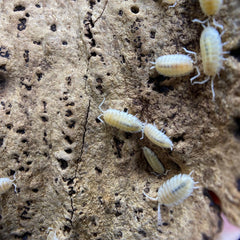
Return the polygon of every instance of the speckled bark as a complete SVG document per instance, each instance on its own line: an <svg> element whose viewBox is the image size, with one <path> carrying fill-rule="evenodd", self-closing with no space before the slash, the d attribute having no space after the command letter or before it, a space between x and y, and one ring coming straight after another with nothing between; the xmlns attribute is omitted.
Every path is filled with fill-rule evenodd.
<svg viewBox="0 0 240 240"><path fill-rule="evenodd" d="M233 50L224 63L224 69L215 80L216 102L211 101L210 83L191 86L189 79L196 73L180 78L166 78L151 70L149 62L164 54L184 53L182 47L198 53L198 65L202 71L199 42L202 26L191 22L194 18L205 19L197 1L179 1L175 8L170 8L159 1L113 1L101 0L51 1L3 0L0 4L0 103L0 142L1 148L0 177L12 177L16 172L18 195L12 188L0 197L0 239L46 239L48 226L56 230L59 239L186 239L199 240L212 239L221 228L219 212L208 197L208 190L215 192L222 201L222 209L230 221L240 226L240 69L239 57L240 7L238 1L225 2L216 19L227 30L221 39L229 42L223 50ZM141 134L127 134L97 121L97 117L100 113L98 106L105 96L106 100L103 109L112 108L135 114L143 121L155 122L159 129L163 128L175 144L172 152L153 145L145 138L140 140ZM193 171L194 180L199 182L200 189L180 205L170 208L162 207L163 226L157 228L157 204L143 198L142 190L155 197L159 185L176 174ZM147 146L155 151L167 169L171 170L167 176L158 177L151 173L141 151L142 146ZM198 80L205 80L203 73Z"/></svg>

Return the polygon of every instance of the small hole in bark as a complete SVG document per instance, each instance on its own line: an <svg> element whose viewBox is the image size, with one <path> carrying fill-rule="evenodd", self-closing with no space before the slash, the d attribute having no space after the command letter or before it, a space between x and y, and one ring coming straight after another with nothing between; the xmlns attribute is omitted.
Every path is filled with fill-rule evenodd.
<svg viewBox="0 0 240 240"><path fill-rule="evenodd" d="M20 134L25 134L25 129L18 129L16 132Z"/></svg>
<svg viewBox="0 0 240 240"><path fill-rule="evenodd" d="M95 169L100 175L102 173L102 169L98 167L95 167Z"/></svg>
<svg viewBox="0 0 240 240"><path fill-rule="evenodd" d="M139 7L135 5L131 7L131 12L135 14L137 14L139 11Z"/></svg>
<svg viewBox="0 0 240 240"><path fill-rule="evenodd" d="M51 31L55 32L57 29L56 24L52 24L50 28L51 30Z"/></svg>
<svg viewBox="0 0 240 240"><path fill-rule="evenodd" d="M17 25L17 29L20 31L24 31L22 30L26 29L26 20L27 22L26 18L22 18L18 20L21 22Z"/></svg>
<svg viewBox="0 0 240 240"><path fill-rule="evenodd" d="M121 16L123 15L123 11L121 10L119 10L118 15Z"/></svg>
<svg viewBox="0 0 240 240"><path fill-rule="evenodd" d="M57 159L60 164L61 169L64 170L68 167L68 164L66 160L62 159Z"/></svg>
<svg viewBox="0 0 240 240"><path fill-rule="evenodd" d="M65 136L65 138L64 139L70 144L74 143L73 142L69 136Z"/></svg>
<svg viewBox="0 0 240 240"><path fill-rule="evenodd" d="M36 73L37 79L39 81L42 79L43 75L43 73L39 72L40 73Z"/></svg>
<svg viewBox="0 0 240 240"><path fill-rule="evenodd" d="M153 30L151 31L150 32L150 38L155 39L155 36L156 32L157 31Z"/></svg>
<svg viewBox="0 0 240 240"><path fill-rule="evenodd" d="M148 236L147 235L145 231L143 230L139 230L138 233L144 237Z"/></svg>
<svg viewBox="0 0 240 240"><path fill-rule="evenodd" d="M15 12L18 11L24 11L25 9L25 7L21 5L17 5L17 7L16 5L13 11Z"/></svg>
<svg viewBox="0 0 240 240"><path fill-rule="evenodd" d="M64 151L69 154L73 153L72 152L72 149L68 148L69 149L65 149Z"/></svg>

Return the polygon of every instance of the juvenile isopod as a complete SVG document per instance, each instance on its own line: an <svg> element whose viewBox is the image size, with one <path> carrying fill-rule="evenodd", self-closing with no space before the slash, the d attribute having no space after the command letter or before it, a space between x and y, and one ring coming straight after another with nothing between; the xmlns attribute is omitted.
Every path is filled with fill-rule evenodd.
<svg viewBox="0 0 240 240"><path fill-rule="evenodd" d="M208 76L205 80L199 82L197 81L193 82L193 84L203 84L210 80L211 77L211 83L212 97L213 101L215 100L214 83L214 79L216 75L220 76L219 75L220 70L223 68L222 64L224 59L223 54L229 52L223 52L222 47L227 43L223 44L222 44L221 40L221 36L217 30L215 28L208 25L207 27L202 24L205 22L202 22L194 18L193 22L200 22L204 28L204 29L201 34L200 41L200 47L201 55L203 66L204 73Z"/></svg>
<svg viewBox="0 0 240 240"><path fill-rule="evenodd" d="M166 134L162 131L158 130L156 126L151 124L149 124L145 123L143 128L143 132L147 137L150 141L159 146L165 148L170 148L172 151L173 145L173 144L169 137L165 135ZM142 137L141 140L143 137L142 135Z"/></svg>
<svg viewBox="0 0 240 240"><path fill-rule="evenodd" d="M194 181L191 176L191 172L189 175L185 174L181 174L177 175L166 181L163 185L159 187L158 192L158 194L156 198L149 197L148 195L143 192L144 195L149 199L153 201L158 201L158 225L162 225L161 214L160 205L164 204L165 205L169 207L180 204L182 202L191 195L194 189L199 188L194 186L197 182L194 182Z"/></svg>
<svg viewBox="0 0 240 240"><path fill-rule="evenodd" d="M199 0L201 8L204 14L208 16L212 16L216 14L217 14L221 7L223 2L222 0Z"/></svg>
<svg viewBox="0 0 240 240"><path fill-rule="evenodd" d="M143 147L143 152L145 157L149 164L156 173L160 174L164 174L165 170L164 166L163 165L160 161L157 156L152 150L147 147Z"/></svg>
<svg viewBox="0 0 240 240"><path fill-rule="evenodd" d="M48 240L59 240L59 239L56 234L56 231L53 230L53 228L49 227L47 231L48 234L47 239Z"/></svg>
<svg viewBox="0 0 240 240"><path fill-rule="evenodd" d="M0 194L2 194L6 192L10 189L13 184L15 188L15 192L17 192L16 189L17 188L15 183L13 182L16 180L15 173L14 176L13 180L9 178L5 177L7 178L0 178Z"/></svg>
<svg viewBox="0 0 240 240"><path fill-rule="evenodd" d="M103 116L104 121L108 124L121 130L127 132L135 133L136 132L141 132L143 127L143 124L137 117L130 114L129 113L113 109L109 109L105 111L102 110L101 107L105 100L105 98L99 106L99 108L102 112L102 114L98 116L98 119L102 122L101 116Z"/></svg>
<svg viewBox="0 0 240 240"><path fill-rule="evenodd" d="M156 68L156 71L161 74L165 76L172 77L178 77L187 75L192 72L195 68L197 72L197 75L191 78L191 82L195 79L200 75L198 67L192 65L197 61L195 52L189 51L187 49L183 48L185 52L190 53L195 55L195 61L193 61L191 57L187 55L181 54L165 55L161 56L156 59L156 62L150 62L155 65L150 68L151 69Z"/></svg>

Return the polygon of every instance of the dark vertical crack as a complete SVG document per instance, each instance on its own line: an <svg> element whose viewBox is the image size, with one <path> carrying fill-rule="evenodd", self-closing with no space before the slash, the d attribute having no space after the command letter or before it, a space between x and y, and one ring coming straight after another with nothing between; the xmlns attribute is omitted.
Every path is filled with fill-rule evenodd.
<svg viewBox="0 0 240 240"><path fill-rule="evenodd" d="M82 156L84 151L85 140L87 129L88 120L90 109L91 100L89 100L89 101L86 113L85 121L83 127L84 129L82 138L82 142L80 154L79 159L77 161L77 165L76 167L74 179L75 179L78 171L79 166L79 162L83 161L82 160ZM70 220L72 226L72 221L74 214L74 213L76 210L76 208L74 208L74 203L72 195L70 196L71 206L71 212L70 210L71 215Z"/></svg>
<svg viewBox="0 0 240 240"><path fill-rule="evenodd" d="M89 115L90 107L91 100L89 100L89 103L87 109L85 120L84 126L84 130L82 138L82 145L79 158L77 162L78 163L80 162L82 161L82 156L84 151L85 139L87 128L88 119ZM78 170L78 164L77 165L77 167L75 173L75 178Z"/></svg>
<svg viewBox="0 0 240 240"><path fill-rule="evenodd" d="M71 213L70 221L72 228L73 226L72 222L74 213L76 209L74 208L73 204L73 200L71 196L70 195L71 207L72 208Z"/></svg>

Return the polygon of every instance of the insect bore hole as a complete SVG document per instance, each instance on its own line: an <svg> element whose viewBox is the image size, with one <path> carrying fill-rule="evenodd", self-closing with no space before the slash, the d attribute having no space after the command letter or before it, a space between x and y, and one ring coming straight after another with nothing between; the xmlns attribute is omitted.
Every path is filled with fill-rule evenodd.
<svg viewBox="0 0 240 240"><path fill-rule="evenodd" d="M139 12L139 7L135 5L131 7L131 12L135 14L138 14Z"/></svg>

